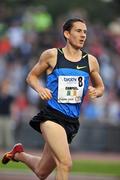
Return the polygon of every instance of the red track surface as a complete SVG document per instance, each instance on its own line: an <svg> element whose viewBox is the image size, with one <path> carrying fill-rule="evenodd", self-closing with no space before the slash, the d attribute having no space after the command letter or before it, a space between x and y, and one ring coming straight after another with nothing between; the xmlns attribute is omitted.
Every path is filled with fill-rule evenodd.
<svg viewBox="0 0 120 180"><path fill-rule="evenodd" d="M3 171L2 173L0 170L0 180L38 180L38 179L35 175L30 172L25 173L21 172L13 172L9 171L11 172L6 171L8 172ZM115 177L105 177L99 176L101 177L93 176L77 175L70 175L70 176L69 180L119 180L119 178ZM54 175L52 175L48 178L46 179L48 180L54 180Z"/></svg>

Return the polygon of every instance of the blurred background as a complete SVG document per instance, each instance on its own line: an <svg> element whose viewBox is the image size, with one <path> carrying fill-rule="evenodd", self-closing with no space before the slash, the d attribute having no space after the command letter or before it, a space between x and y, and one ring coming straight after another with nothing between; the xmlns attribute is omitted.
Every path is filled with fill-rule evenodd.
<svg viewBox="0 0 120 180"><path fill-rule="evenodd" d="M42 149L44 142L40 135L29 126L29 121L40 109L44 104L40 99L36 92L34 91L27 85L25 80L28 73L36 62L37 62L42 51L49 48L56 47L63 47L65 42L64 41L62 33L62 26L65 20L72 17L80 17L86 21L88 29L87 39L84 50L89 53L97 57L100 65L100 72L105 85L105 92L103 97L98 99L95 101L89 101L87 95L82 108L80 120L81 124L80 130L78 134L71 145L72 151L97 152L111 152L120 153L120 10L120 0L91 0L87 1L81 0L68 1L62 0L59 1L55 0L47 1L49 0L33 0L5 0L0 2L0 149L3 150L9 149L15 142L22 142L27 149ZM43 77L43 86L45 82L45 77Z"/></svg>

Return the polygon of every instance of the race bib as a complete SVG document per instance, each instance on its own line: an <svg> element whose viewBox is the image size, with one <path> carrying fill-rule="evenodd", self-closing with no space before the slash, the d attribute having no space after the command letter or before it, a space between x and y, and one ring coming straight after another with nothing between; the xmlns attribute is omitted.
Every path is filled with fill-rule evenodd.
<svg viewBox="0 0 120 180"><path fill-rule="evenodd" d="M59 76L58 81L58 102L61 103L80 103L82 98L84 85L84 77L82 76Z"/></svg>

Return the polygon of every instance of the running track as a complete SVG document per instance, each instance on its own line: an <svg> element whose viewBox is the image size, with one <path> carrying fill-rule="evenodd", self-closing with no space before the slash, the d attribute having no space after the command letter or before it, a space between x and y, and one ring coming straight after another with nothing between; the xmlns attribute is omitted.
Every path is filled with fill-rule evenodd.
<svg viewBox="0 0 120 180"><path fill-rule="evenodd" d="M39 179L30 172L24 172L26 173L20 172L7 172L3 171L1 172L0 170L0 180L37 180ZM101 177L96 176L92 176L88 175L90 176L82 175L71 175L69 179L70 180L120 180L119 178L115 177L105 177L99 176ZM52 175L48 178L46 179L48 180L54 180L54 176Z"/></svg>

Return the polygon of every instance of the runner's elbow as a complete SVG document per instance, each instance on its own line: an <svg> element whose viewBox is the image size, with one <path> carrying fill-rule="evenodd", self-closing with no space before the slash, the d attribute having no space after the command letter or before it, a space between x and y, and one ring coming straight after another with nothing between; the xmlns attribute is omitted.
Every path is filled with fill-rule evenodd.
<svg viewBox="0 0 120 180"><path fill-rule="evenodd" d="M32 77L31 73L29 73L26 79L26 82L29 84L31 84Z"/></svg>

